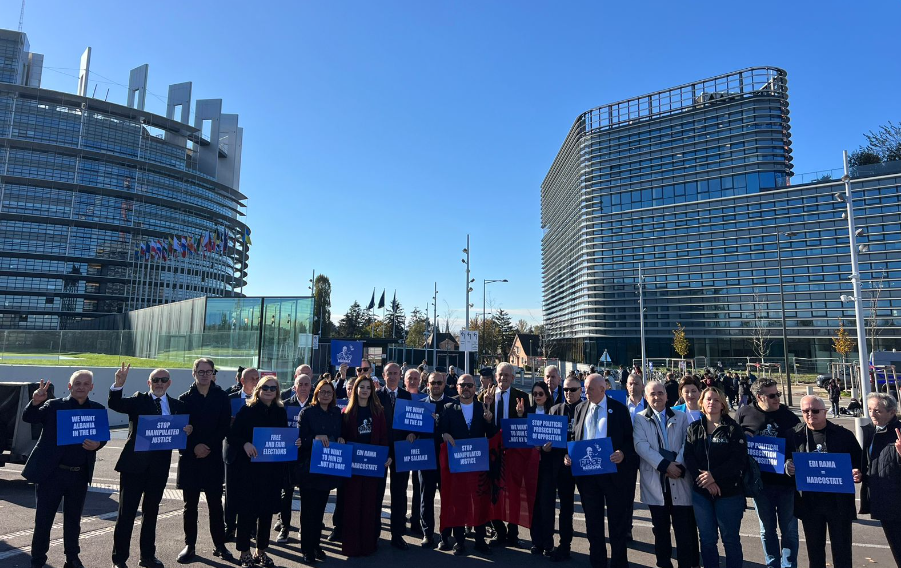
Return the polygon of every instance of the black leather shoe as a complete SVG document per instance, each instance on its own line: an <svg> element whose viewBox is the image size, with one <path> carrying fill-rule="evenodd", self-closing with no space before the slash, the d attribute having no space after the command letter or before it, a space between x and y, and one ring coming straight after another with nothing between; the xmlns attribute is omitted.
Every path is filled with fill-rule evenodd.
<svg viewBox="0 0 901 568"><path fill-rule="evenodd" d="M503 547L507 545L507 543L506 539L502 539L494 538L489 541L490 546L495 547Z"/></svg>
<svg viewBox="0 0 901 568"><path fill-rule="evenodd" d="M532 546L530 549L530 553L534 555L542 555L544 551L540 547L536 546Z"/></svg>
<svg viewBox="0 0 901 568"><path fill-rule="evenodd" d="M83 564L79 558L73 557L74 558L67 559L64 564L64 568L85 568L84 564Z"/></svg>
<svg viewBox="0 0 901 568"><path fill-rule="evenodd" d="M422 548L432 549L436 547L433 535L427 535L422 538L421 543Z"/></svg>
<svg viewBox="0 0 901 568"><path fill-rule="evenodd" d="M524 547L521 541L517 538L512 538L508 537L505 541L505 546L512 548L520 549Z"/></svg>
<svg viewBox="0 0 901 568"><path fill-rule="evenodd" d="M312 565L316 563L316 558L315 554L311 553L305 553L303 556L303 561L307 564Z"/></svg>
<svg viewBox="0 0 901 568"><path fill-rule="evenodd" d="M164 564L159 559L155 557L141 557L138 565L144 568L164 568Z"/></svg>
<svg viewBox="0 0 901 568"><path fill-rule="evenodd" d="M449 541L445 540L442 539L439 543L437 547L438 551L449 551L453 548Z"/></svg>
<svg viewBox="0 0 901 568"><path fill-rule="evenodd" d="M453 547L453 555L458 556L462 556L466 555L466 550L464 545L460 544L455 544Z"/></svg>
<svg viewBox="0 0 901 568"><path fill-rule="evenodd" d="M113 562L112 567L113 568L128 568L127 564L124 562Z"/></svg>
<svg viewBox="0 0 901 568"><path fill-rule="evenodd" d="M567 547L556 547L551 554L551 560L554 562L566 561L571 559L570 549Z"/></svg>
<svg viewBox="0 0 901 568"><path fill-rule="evenodd" d="M190 563L195 556L195 547L191 545L186 545L178 555L177 558L177 562L183 564Z"/></svg>
<svg viewBox="0 0 901 568"><path fill-rule="evenodd" d="M235 562L235 557L225 546L215 547L213 552L213 556L220 558L228 562Z"/></svg>
<svg viewBox="0 0 901 568"><path fill-rule="evenodd" d="M322 548L317 548L315 552L315 556L316 560L320 560L321 561L326 559L326 554Z"/></svg>
<svg viewBox="0 0 901 568"><path fill-rule="evenodd" d="M392 537L391 542L391 546L399 550L408 550L409 547L402 537Z"/></svg>
<svg viewBox="0 0 901 568"><path fill-rule="evenodd" d="M341 536L337 529L333 529L327 538L328 542L340 542L341 540Z"/></svg>
<svg viewBox="0 0 901 568"><path fill-rule="evenodd" d="M492 555L493 552L487 542L480 540L475 543L474 547L476 551L483 553L485 555Z"/></svg>

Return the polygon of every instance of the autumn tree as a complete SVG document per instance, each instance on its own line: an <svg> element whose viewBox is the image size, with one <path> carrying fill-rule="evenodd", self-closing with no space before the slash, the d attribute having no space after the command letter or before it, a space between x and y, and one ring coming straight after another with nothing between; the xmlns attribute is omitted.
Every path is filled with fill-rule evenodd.
<svg viewBox="0 0 901 568"><path fill-rule="evenodd" d="M690 342L687 340L685 330L681 323L677 323L677 329L673 330L672 332L674 336L673 345L674 349L680 356L683 360L688 355L690 347Z"/></svg>
<svg viewBox="0 0 901 568"><path fill-rule="evenodd" d="M833 338L833 346L836 352L840 354L842 359L842 363L844 363L846 358L856 346L856 341L848 335L848 333L844 326L843 321L840 321L840 326Z"/></svg>

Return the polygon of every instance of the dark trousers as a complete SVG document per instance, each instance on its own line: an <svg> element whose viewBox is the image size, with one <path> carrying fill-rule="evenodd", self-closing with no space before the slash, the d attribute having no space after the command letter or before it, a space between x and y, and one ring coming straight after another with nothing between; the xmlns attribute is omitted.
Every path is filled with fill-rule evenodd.
<svg viewBox="0 0 901 568"><path fill-rule="evenodd" d="M411 511L411 528L414 527L420 528L421 522L421 493L420 480L418 472L410 472L410 476L412 483L412 501L410 509Z"/></svg>
<svg viewBox="0 0 901 568"><path fill-rule="evenodd" d="M301 549L304 554L314 554L319 549L324 515L330 491L317 489L303 489L301 493L302 502L301 509Z"/></svg>
<svg viewBox="0 0 901 568"><path fill-rule="evenodd" d="M222 505L222 485L202 489L207 501L210 523L210 533L212 541L215 547L223 547L225 543L224 517ZM191 546L196 545L198 534L198 506L201 492L201 488L183 489L184 508L183 513L183 521L185 536L185 544Z"/></svg>
<svg viewBox="0 0 901 568"><path fill-rule="evenodd" d="M391 499L390 508L390 520L391 534L392 538L403 537L406 532L407 492L407 488L409 483L409 472L397 472L395 463L393 460L389 466L390 476L390 495Z"/></svg>
<svg viewBox="0 0 901 568"><path fill-rule="evenodd" d="M813 568L826 568L826 534L828 528L829 538L831 542L832 564L833 568L850 568L852 564L852 519L831 515L812 515L802 520L806 541L808 556L808 567Z"/></svg>
<svg viewBox="0 0 901 568"><path fill-rule="evenodd" d="M269 545L273 514L270 512L260 513L255 510L255 505L246 510L239 509L237 517L236 549L240 552L250 551L250 534L255 527L257 532L256 539L256 549L259 551L265 551Z"/></svg>
<svg viewBox="0 0 901 568"><path fill-rule="evenodd" d="M628 477L628 487L626 487L626 493L623 498L629 502L628 529L628 536L631 536L633 528L633 524L635 501L635 496L638 479L638 470L637 463L633 468L633 464L630 463L625 470Z"/></svg>
<svg viewBox="0 0 901 568"><path fill-rule="evenodd" d="M242 490L239 483L238 466L226 464L225 469L225 495L224 518L225 527L227 531L232 532L236 531L237 523L237 508L236 503L239 499L229 496L237 496Z"/></svg>
<svg viewBox="0 0 901 568"><path fill-rule="evenodd" d="M897 565L901 567L901 521L881 521L884 533L887 541Z"/></svg>
<svg viewBox="0 0 901 568"><path fill-rule="evenodd" d="M559 546L567 550L570 549L573 537L574 496L575 490L575 480L571 473L569 468L564 467L560 470L557 480L557 490L559 498L560 507L559 520Z"/></svg>
<svg viewBox="0 0 901 568"><path fill-rule="evenodd" d="M168 469L156 467L142 473L120 473L120 486L118 515L114 530L112 559L113 563L125 563L129 557L131 540L138 507L140 504L142 515L140 538L140 556L150 558L155 557L155 535L159 508L168 478Z"/></svg>
<svg viewBox="0 0 901 568"><path fill-rule="evenodd" d="M608 564L605 537L604 519L606 511L609 528L609 540L611 548L611 557L610 566L614 568L624 568L628 567L627 552L627 543L632 503L628 501L629 490L624 486L631 478L626 474L583 475L577 482L586 521L586 531L590 551L589 555L592 568L606 568ZM613 480L614 475L622 475L622 479Z"/></svg>
<svg viewBox="0 0 901 568"><path fill-rule="evenodd" d="M340 536L342 532L342 525L344 509L344 492L343 486L336 489L336 500L335 509L332 516L332 522L334 531ZM303 526L301 526L301 530L303 530ZM303 500L302 502L302 509L303 507Z"/></svg>
<svg viewBox="0 0 901 568"><path fill-rule="evenodd" d="M456 544L463 546L465 546L465 527L452 527L451 530ZM480 525L475 527L474 526L475 536L475 540L477 543L481 542L485 542L486 530L486 525ZM443 531L442 538L446 540Z"/></svg>
<svg viewBox="0 0 901 568"><path fill-rule="evenodd" d="M293 528L291 525L291 519L293 502L295 485L292 480L288 480L282 490L280 505L279 520L282 526L282 531L288 532Z"/></svg>
<svg viewBox="0 0 901 568"><path fill-rule="evenodd" d="M435 531L435 499L436 491L440 491L440 472L437 470L419 471L417 477L419 481L421 495L419 513L422 530L425 536L432 536Z"/></svg>
<svg viewBox="0 0 901 568"><path fill-rule="evenodd" d="M697 529L692 506L673 506L670 493L665 493L664 498L665 504L660 506L654 505L649 505L655 542L656 566L660 568L672 568L672 556L671 527L674 534L677 548L677 562L679 568L690 568L700 565L700 558Z"/></svg>
<svg viewBox="0 0 901 568"><path fill-rule="evenodd" d="M35 487L36 502L35 523L31 549L32 564L41 565L46 564L50 543L50 533L59 505L63 501L64 545L64 552L67 559L77 557L80 551L79 539L81 520L87 489L88 482L85 470L74 472L56 468L45 481Z"/></svg>
<svg viewBox="0 0 901 568"><path fill-rule="evenodd" d="M556 514L556 488L553 482L553 473L548 460L539 464L539 473L530 531L532 545L542 550L552 550L554 545L554 522Z"/></svg>

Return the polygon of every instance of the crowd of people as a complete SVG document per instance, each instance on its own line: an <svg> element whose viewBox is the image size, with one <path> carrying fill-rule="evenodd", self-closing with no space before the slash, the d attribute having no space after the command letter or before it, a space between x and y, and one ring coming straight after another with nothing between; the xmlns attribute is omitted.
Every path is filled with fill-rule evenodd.
<svg viewBox="0 0 901 568"><path fill-rule="evenodd" d="M282 393L276 377L241 368L234 386L217 386L215 362L203 357L193 363L193 385L176 399L166 394L172 380L167 369L151 371L146 390L124 396L130 366L122 364L107 397L110 410L128 415L130 432L115 466L120 475L119 502L111 554L113 568L126 568L138 506L142 514L138 565L147 568L163 567L156 555L156 520L168 477L172 450L136 451L137 425L141 416L188 415L186 448L179 451L177 485L183 496L184 547L176 559L183 564L196 560L200 493L205 494L214 556L248 567L276 565L267 552L274 532L276 543L287 543L293 530L292 505L296 489L300 495L299 539L303 562L314 564L327 558L322 546L329 495L337 490L329 541L341 544L342 555L371 556L378 548L381 509L387 488L390 501L390 545L407 551L406 534L418 534L422 547L466 555L468 537L477 553L489 556L496 547L524 548L519 528L528 529L531 554L557 562L571 559L576 489L584 512L591 567L627 567L636 497L650 510L657 567L717 567L720 563L718 544L722 539L727 568L743 566L745 554L738 534L749 496L758 516L764 563L771 567L798 566L798 520L804 527L809 567L825 568L828 532L833 567L852 566L852 522L860 511L879 521L897 563L901 556L901 429L894 397L874 392L866 401L873 424L865 428L862 447L852 433L827 419L825 401L813 395L800 399L800 418L782 403L777 381L765 378L743 385L745 377L709 373L644 380L639 370L562 375L551 365L527 393L514 387L514 367L505 363L480 370L478 378L387 363L378 382L371 361L364 359L351 375L343 364L334 375L315 377L309 365L297 367L292 388ZM537 447L536 477L530 527L502 519L447 527L436 518L436 494L443 508L457 505L458 495L441 493L459 475L440 468L409 472L396 469L395 442L432 440L436 454L464 439L496 437L506 420L531 414L566 416L569 442L608 438L615 472L575 475L569 452L550 443ZM80 519L98 451L105 443L88 439L79 445L57 445L56 428L58 411L105 408L87 398L93 387L93 373L83 370L70 376L68 397L52 399L50 382L41 381L22 417L44 428L22 474L36 485L35 528L31 550L32 568L46 565L54 514L63 501L65 568L84 568L79 558ZM798 451L849 455L854 483L862 483L859 512L853 494L796 490L794 456ZM353 476L349 478L311 472L313 445L357 443L388 446L384 477ZM298 417L296 462L257 461L254 428L287 426L290 412ZM434 405L434 432L397 430L393 419L398 400L428 401ZM785 441L784 471L759 471L748 452L748 436L764 436ZM625 404L607 395L614 383L626 390ZM412 508L406 492L413 477ZM233 541L237 559L226 545Z"/></svg>

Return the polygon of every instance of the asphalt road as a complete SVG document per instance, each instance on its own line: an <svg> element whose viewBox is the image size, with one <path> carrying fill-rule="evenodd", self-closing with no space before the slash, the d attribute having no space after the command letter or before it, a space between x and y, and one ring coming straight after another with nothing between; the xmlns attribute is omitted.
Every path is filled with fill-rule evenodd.
<svg viewBox="0 0 901 568"><path fill-rule="evenodd" d="M82 560L88 568L111 565L112 534L118 506L117 497L118 474L113 469L123 443L123 431L116 431L113 440L100 452L93 485L86 500L81 536ZM459 567L461 562L476 565L487 561L512 565L526 561L531 566L550 564L549 560L531 555L527 549L502 549L487 557L475 554L469 546L470 555L462 559L447 552L421 549L418 538L407 536L410 551L399 551L389 546L388 499L386 494L382 516L382 535L377 555L368 558L348 559L340 555L340 547L324 541L324 547L329 557L323 564L386 562L401 568L417 568L427 563L430 568ZM20 475L22 465L9 465L0 469L0 568L28 568L30 559L29 551L33 530L34 490ZM161 507L158 524L157 555L167 567L176 566L175 558L183 546L181 493L175 489L176 460L174 452L169 482ZM854 522L854 566L894 565L879 523L866 518ZM629 550L629 559L632 566L655 567L650 517L647 507L636 503L633 534L635 539ZM752 507L745 511L741 531L746 566L764 566L756 514ZM292 532L289 543L282 545L272 543L269 553L278 567L302 567L297 533ZM197 557L193 565L218 566L235 566L213 558L205 507L202 502ZM575 519L576 534L572 561L563 565L588 566L588 543L585 537L584 516L577 501ZM48 566L61 568L64 562L62 542L62 514L58 513L52 532ZM136 567L139 529L135 527L130 566ZM801 528L801 549L798 566L807 566L804 534ZM519 536L528 547L529 530L522 529ZM293 525L297 526L299 513L295 512ZM330 502L327 518L334 507ZM234 553L234 544L228 545ZM295 501L296 511L300 501Z"/></svg>

